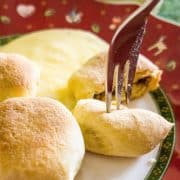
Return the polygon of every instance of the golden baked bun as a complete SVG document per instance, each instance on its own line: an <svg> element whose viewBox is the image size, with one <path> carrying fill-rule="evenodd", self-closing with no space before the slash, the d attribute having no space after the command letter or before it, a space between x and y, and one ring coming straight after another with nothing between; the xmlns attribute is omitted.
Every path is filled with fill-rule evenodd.
<svg viewBox="0 0 180 180"><path fill-rule="evenodd" d="M22 97L18 98L12 98L0 103L0 179L3 180L73 180L79 168L84 155L84 141L79 127L75 119L69 110L63 105L57 101L50 98L40 97Z"/></svg>
<svg viewBox="0 0 180 180"><path fill-rule="evenodd" d="M112 106L112 112L106 114L106 106L105 102L97 100L90 99L79 100L76 106L73 113L77 120L81 128L84 138L85 142L86 150L97 153L105 155L117 156L130 157L134 157L139 156L146 153L150 151L158 145L167 135L172 128L173 124L167 121L159 115L150 111L139 109L129 109L123 106L122 105L120 110L116 110L114 106Z"/></svg>
<svg viewBox="0 0 180 180"><path fill-rule="evenodd" d="M37 67L30 61L25 57L21 55L16 54L0 53L0 101L11 97L28 96L34 96L36 93L36 88L39 77L39 72Z"/></svg>
<svg viewBox="0 0 180 180"><path fill-rule="evenodd" d="M71 78L69 80L69 88L72 92L76 100L89 98L93 98L101 100L104 100L105 92L106 63L107 59L107 53L101 53L97 55L88 60L79 70L72 74ZM132 91L131 99L134 99L139 97L143 95L149 91L151 91L155 89L159 86L159 82L161 78L162 71L154 64L146 58L140 54L138 62L135 76L133 84ZM125 100L125 95L123 90L122 96L122 100Z"/></svg>

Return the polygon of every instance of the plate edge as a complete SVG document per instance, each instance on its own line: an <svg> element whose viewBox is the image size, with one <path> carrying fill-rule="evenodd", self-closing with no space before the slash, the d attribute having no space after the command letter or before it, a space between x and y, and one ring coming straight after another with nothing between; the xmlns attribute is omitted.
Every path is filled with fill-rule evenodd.
<svg viewBox="0 0 180 180"><path fill-rule="evenodd" d="M159 88L153 92L150 93L153 99L155 99L155 93L158 93L162 95L160 96L164 98L162 102L158 102L157 98L155 101L156 105L159 110L159 111L162 116L162 113L159 106L160 103L165 103L167 106L169 110L171 117L173 123L176 124L175 121L175 117L169 99L166 95L162 89L163 88ZM171 149L168 160L167 160L165 165L164 166L162 170L159 174L158 178L161 179L164 175L170 163L174 150L175 146L175 142L176 136L175 137L176 131L175 125L171 131L171 136L173 139ZM0 36L0 47L17 38L20 36L25 35L23 34L13 34L15 35ZM152 167L149 171L145 178L145 180L158 180L153 178L153 172L157 165L158 160ZM160 147L157 155L157 159L161 158L160 157L161 152L163 144L163 143L166 139L162 142L162 143ZM3 44L2 42L3 40Z"/></svg>
<svg viewBox="0 0 180 180"><path fill-rule="evenodd" d="M162 110L160 108L160 103L166 104L169 110L170 115L171 119L171 121L167 120L175 124L174 126L167 137L164 139L159 148L158 155L157 153L156 159L160 160L161 156L161 152L163 148L164 144L164 143L167 139L167 138L171 137L172 139L172 145L168 148L170 149L170 153L168 154L168 158L167 160L161 169L161 170L158 169L159 167L159 165L157 165L159 161L156 162L149 171L145 178L145 180L153 180L162 179L166 172L168 168L172 158L173 153L175 148L176 136L176 125L175 118L172 107L170 103L169 99L161 87L160 87L154 91L150 93L155 102L158 109L161 115L164 117ZM155 99L155 93L159 94L165 99ZM158 170L157 171L158 177L154 177L153 175L156 170L157 168Z"/></svg>

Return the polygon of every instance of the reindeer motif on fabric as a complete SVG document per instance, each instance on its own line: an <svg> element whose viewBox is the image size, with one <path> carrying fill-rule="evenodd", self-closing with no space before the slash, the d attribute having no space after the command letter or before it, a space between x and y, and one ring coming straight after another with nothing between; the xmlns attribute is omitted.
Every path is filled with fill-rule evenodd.
<svg viewBox="0 0 180 180"><path fill-rule="evenodd" d="M153 49L157 49L157 50L154 54L154 56L156 56L160 54L165 50L167 49L167 46L164 42L164 40L167 38L165 36L161 36L158 41L157 41L152 45L148 48L148 51L152 51Z"/></svg>

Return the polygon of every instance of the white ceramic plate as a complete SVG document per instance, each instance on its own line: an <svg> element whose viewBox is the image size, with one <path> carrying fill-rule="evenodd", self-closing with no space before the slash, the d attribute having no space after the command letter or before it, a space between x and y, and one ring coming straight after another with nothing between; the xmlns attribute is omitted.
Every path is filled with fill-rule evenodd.
<svg viewBox="0 0 180 180"><path fill-rule="evenodd" d="M81 168L75 180L130 180L153 179L158 180L156 179L161 179L166 170L168 165L171 158L174 147L175 141L175 129L174 127L165 140L151 152L145 155L138 158L121 158L109 157L95 154L87 152ZM171 122L175 123L175 122L171 107L169 103L167 98L161 89L158 89L151 94L148 94L141 98L130 103L130 108L134 107L138 107L143 109L147 109L154 112L161 114L164 118ZM4 42L8 42L12 38L10 37L0 39L0 44L4 44ZM153 160L157 161L153 163Z"/></svg>

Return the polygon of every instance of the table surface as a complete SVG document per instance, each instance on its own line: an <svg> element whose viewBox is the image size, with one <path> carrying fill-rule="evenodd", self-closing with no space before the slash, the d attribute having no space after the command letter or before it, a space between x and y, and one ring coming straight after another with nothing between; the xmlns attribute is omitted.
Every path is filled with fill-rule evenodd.
<svg viewBox="0 0 180 180"><path fill-rule="evenodd" d="M43 29L59 27L82 28L93 32L109 42L118 25L132 12L137 8L137 5L116 5L104 4L97 2L97 3L92 0L14 0L0 0L0 36L4 36L14 34L19 34L33 31ZM141 53L145 55L160 67L164 71L161 85L170 99L176 118L176 147L169 167L163 179L166 180L173 180L180 179L180 77L180 61L180 28L177 23L180 23L180 0L165 0L163 4L156 11L156 15L151 16L148 23L147 30L143 44ZM148 49L153 46L156 48L152 50ZM135 0L139 2L143 0ZM168 17L168 23L166 20Z"/></svg>

